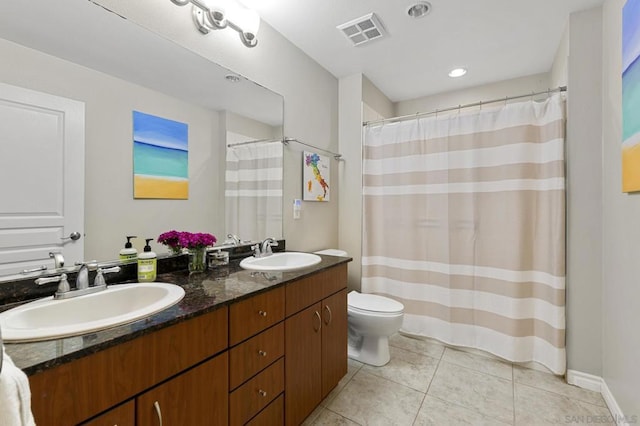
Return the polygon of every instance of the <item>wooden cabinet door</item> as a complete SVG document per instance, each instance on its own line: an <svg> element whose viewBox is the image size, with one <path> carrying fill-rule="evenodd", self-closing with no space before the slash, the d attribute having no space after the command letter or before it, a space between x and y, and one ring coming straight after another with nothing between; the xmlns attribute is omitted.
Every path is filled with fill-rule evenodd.
<svg viewBox="0 0 640 426"><path fill-rule="evenodd" d="M321 315L322 303L317 303L290 317L285 322L285 421L287 425L299 425L315 408L321 401L322 397L321 362L321 348L322 320Z"/></svg>
<svg viewBox="0 0 640 426"><path fill-rule="evenodd" d="M337 385L340 380L347 372L347 290L345 289L327 298L322 301L322 318L323 322L322 333L322 398L326 397L333 388Z"/></svg>
<svg viewBox="0 0 640 426"><path fill-rule="evenodd" d="M280 395L277 399L272 402L256 416L248 422L247 421L246 426L275 426L284 424L284 396Z"/></svg>
<svg viewBox="0 0 640 426"><path fill-rule="evenodd" d="M223 425L228 424L228 355L226 352L144 393L137 398L137 425L152 425L174 426Z"/></svg>
<svg viewBox="0 0 640 426"><path fill-rule="evenodd" d="M90 421L81 424L83 426L135 426L135 401L132 400L113 408Z"/></svg>

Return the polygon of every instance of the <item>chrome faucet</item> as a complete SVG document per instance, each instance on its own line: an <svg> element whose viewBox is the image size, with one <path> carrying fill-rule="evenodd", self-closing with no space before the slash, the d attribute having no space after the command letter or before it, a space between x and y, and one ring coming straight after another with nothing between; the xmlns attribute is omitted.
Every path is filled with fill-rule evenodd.
<svg viewBox="0 0 640 426"><path fill-rule="evenodd" d="M59 282L58 289L54 295L54 299L66 299L101 291L106 289L107 287L103 274L108 273L119 272L121 267L117 266L107 269L98 268L93 286L89 286L89 267L94 267L98 265L93 264L82 264L77 274L76 281L76 286L75 290L71 290L70 286L67 280L67 274L63 274L56 276L36 279L35 282L38 286L53 282Z"/></svg>
<svg viewBox="0 0 640 426"><path fill-rule="evenodd" d="M237 235L233 234L227 234L227 239L228 239L232 240L234 245L236 246L240 244L241 242L240 238Z"/></svg>
<svg viewBox="0 0 640 426"><path fill-rule="evenodd" d="M258 243L250 247L254 252L254 257L264 257L268 256L272 254L272 247L278 246L278 242L273 238L270 237L265 239L262 243Z"/></svg>
<svg viewBox="0 0 640 426"><path fill-rule="evenodd" d="M55 269L63 268L64 264L64 258L61 252L50 252L48 256L54 260L54 265Z"/></svg>
<svg viewBox="0 0 640 426"><path fill-rule="evenodd" d="M272 247L277 246L278 246L278 242L273 238L269 237L264 240L261 245L261 252L263 256L266 256L272 254Z"/></svg>
<svg viewBox="0 0 640 426"><path fill-rule="evenodd" d="M80 268L77 274L76 279L76 289L79 290L84 290L88 288L89 286L89 269L87 265L88 264L83 264Z"/></svg>

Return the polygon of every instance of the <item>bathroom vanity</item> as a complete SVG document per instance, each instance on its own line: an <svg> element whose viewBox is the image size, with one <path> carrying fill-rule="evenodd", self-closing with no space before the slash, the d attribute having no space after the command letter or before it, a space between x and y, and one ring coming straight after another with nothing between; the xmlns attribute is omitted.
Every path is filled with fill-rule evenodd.
<svg viewBox="0 0 640 426"><path fill-rule="evenodd" d="M157 281L177 283L185 289L185 297L180 303L143 320L87 335L50 341L6 345L7 353L29 376L32 394L32 408L37 424L50 425L249 425L300 424L347 372L347 263L349 258L323 256L320 264L297 271L268 273L241 270L236 264L191 276L185 271L161 274Z"/></svg>

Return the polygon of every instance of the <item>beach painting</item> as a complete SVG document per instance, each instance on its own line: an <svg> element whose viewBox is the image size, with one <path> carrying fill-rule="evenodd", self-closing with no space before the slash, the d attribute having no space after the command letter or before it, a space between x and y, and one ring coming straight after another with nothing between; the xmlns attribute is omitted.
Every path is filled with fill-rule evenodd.
<svg viewBox="0 0 640 426"><path fill-rule="evenodd" d="M622 49L622 173L622 192L631 192L640 191L640 52L640 0L627 0L623 8Z"/></svg>
<svg viewBox="0 0 640 426"><path fill-rule="evenodd" d="M136 111L133 111L133 157L134 199L188 199L189 190L188 167L188 124L179 122Z"/></svg>

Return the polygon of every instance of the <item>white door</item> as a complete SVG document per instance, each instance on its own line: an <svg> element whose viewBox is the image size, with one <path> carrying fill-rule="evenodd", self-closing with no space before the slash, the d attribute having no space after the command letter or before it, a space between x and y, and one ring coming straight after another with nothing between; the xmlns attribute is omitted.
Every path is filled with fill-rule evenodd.
<svg viewBox="0 0 640 426"><path fill-rule="evenodd" d="M18 87L0 83L0 274L16 273L44 265L54 267L49 252L62 252L67 266L83 259L84 249L84 103ZM68 238L73 232L80 235L79 239Z"/></svg>

